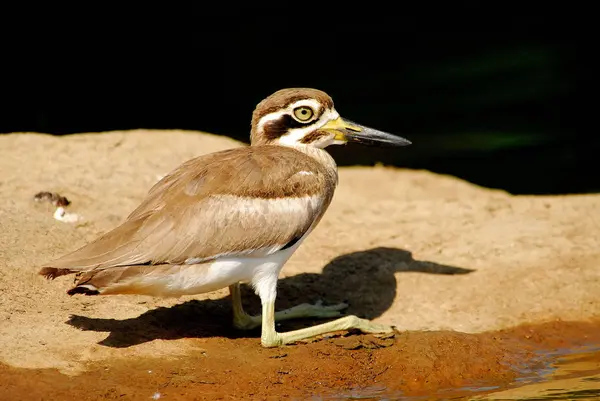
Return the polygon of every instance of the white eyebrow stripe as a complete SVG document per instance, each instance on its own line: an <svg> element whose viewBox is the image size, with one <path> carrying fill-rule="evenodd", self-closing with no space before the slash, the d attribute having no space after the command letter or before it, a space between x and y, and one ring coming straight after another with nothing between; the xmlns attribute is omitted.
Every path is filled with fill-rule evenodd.
<svg viewBox="0 0 600 401"><path fill-rule="evenodd" d="M261 118L257 124L257 129L262 132L263 127L266 123L270 121L277 120L283 116L284 115L289 113L285 110L281 110L283 111L274 112L266 115Z"/></svg>
<svg viewBox="0 0 600 401"><path fill-rule="evenodd" d="M319 115L323 107L320 103L313 99L303 99L292 103L282 110L276 112L270 113L264 116L258 121L257 126L258 131L260 132L265 124L270 121L277 120L283 116L287 114L291 115L293 111L296 107L305 106L311 107L314 111L315 115Z"/></svg>
<svg viewBox="0 0 600 401"><path fill-rule="evenodd" d="M318 115L322 109L323 107L320 103L313 99L304 99L300 100L290 104L286 109L286 110L291 111L296 108L302 106L307 106L312 108L316 115Z"/></svg>

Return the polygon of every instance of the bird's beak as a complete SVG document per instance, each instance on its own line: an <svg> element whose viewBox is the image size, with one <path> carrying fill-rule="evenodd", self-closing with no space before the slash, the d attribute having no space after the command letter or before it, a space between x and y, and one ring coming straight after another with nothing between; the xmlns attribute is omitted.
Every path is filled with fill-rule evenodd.
<svg viewBox="0 0 600 401"><path fill-rule="evenodd" d="M351 142L357 142L365 145L382 146L406 146L412 143L407 139L371 128L357 124L340 117L327 123L320 129L334 133L336 140L344 143Z"/></svg>

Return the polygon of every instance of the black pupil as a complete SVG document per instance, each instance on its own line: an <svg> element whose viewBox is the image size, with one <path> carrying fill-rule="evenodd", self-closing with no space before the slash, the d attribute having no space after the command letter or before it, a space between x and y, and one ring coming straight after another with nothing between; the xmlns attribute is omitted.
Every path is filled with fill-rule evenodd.
<svg viewBox="0 0 600 401"><path fill-rule="evenodd" d="M304 109L300 112L304 115L306 115L308 113L306 109Z"/></svg>

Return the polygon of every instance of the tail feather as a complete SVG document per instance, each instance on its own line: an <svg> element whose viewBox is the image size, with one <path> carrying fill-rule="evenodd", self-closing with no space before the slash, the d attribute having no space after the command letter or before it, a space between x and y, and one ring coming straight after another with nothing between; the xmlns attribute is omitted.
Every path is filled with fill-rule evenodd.
<svg viewBox="0 0 600 401"><path fill-rule="evenodd" d="M147 234L137 232L147 217L143 215L135 220L128 221L78 249L67 254L46 264L39 270L39 274L48 279L53 279L57 277L74 273L82 273L97 269L102 269L119 266L142 264L149 262L148 250L152 247L144 246L140 249L140 244L145 238Z"/></svg>
<svg viewBox="0 0 600 401"><path fill-rule="evenodd" d="M45 277L46 279L51 280L55 279L57 277L74 273L77 271L66 268L44 267L37 273Z"/></svg>
<svg viewBox="0 0 600 401"><path fill-rule="evenodd" d="M170 292L169 284L177 283L177 281L173 281L172 277L183 270L194 269L194 266L187 266L162 264L164 265L145 265L123 266L114 267L83 272L77 272L76 281L74 287L68 290L66 294L73 295L77 294L90 295L129 294L166 296ZM176 287L173 291L177 291Z"/></svg>
<svg viewBox="0 0 600 401"><path fill-rule="evenodd" d="M98 295L101 293L94 286L90 285L84 285L86 284L82 285L78 285L72 288L67 291L67 294L73 296L71 295L80 294L89 296L94 295Z"/></svg>

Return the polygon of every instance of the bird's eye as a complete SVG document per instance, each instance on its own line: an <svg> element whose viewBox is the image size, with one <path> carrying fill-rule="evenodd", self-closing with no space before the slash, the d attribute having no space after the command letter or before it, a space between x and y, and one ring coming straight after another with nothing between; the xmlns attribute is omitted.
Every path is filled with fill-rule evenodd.
<svg viewBox="0 0 600 401"><path fill-rule="evenodd" d="M309 107L305 106L301 106L294 109L294 116L300 121L306 121L310 120L313 116L314 114L313 110Z"/></svg>

